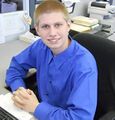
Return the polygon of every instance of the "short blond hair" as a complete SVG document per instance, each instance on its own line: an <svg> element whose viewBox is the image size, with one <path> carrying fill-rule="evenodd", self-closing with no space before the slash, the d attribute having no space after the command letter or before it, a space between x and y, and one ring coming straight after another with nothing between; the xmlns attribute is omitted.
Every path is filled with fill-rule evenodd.
<svg viewBox="0 0 115 120"><path fill-rule="evenodd" d="M34 22L36 25L39 21L39 16L45 13L56 12L62 12L64 16L64 19L69 20L69 14L67 8L64 6L65 5L60 2L56 0L45 0L47 1L43 1L40 5L39 4L35 10L34 15Z"/></svg>

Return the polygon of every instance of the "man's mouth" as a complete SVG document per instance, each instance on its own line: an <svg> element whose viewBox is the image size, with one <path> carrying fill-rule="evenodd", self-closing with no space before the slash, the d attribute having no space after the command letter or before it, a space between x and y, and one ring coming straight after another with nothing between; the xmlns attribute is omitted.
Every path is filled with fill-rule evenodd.
<svg viewBox="0 0 115 120"><path fill-rule="evenodd" d="M58 42L59 40L59 38L54 39L56 38L52 39L48 39L49 42L54 43Z"/></svg>

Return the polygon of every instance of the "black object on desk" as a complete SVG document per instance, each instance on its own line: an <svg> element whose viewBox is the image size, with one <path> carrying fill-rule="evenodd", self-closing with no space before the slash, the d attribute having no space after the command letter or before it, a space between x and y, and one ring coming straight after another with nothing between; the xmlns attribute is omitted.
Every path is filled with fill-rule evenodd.
<svg viewBox="0 0 115 120"><path fill-rule="evenodd" d="M16 117L11 114L1 107L0 108L0 120L18 120Z"/></svg>

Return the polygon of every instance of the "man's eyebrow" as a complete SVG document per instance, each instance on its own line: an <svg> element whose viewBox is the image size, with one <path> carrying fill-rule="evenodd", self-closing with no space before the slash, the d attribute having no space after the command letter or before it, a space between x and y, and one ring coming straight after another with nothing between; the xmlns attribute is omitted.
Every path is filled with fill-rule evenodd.
<svg viewBox="0 0 115 120"><path fill-rule="evenodd" d="M61 23L62 24L64 22L57 22L53 24L57 24Z"/></svg>
<svg viewBox="0 0 115 120"><path fill-rule="evenodd" d="M41 26L48 25L48 26L50 25L46 23L42 23L44 24L41 24Z"/></svg>

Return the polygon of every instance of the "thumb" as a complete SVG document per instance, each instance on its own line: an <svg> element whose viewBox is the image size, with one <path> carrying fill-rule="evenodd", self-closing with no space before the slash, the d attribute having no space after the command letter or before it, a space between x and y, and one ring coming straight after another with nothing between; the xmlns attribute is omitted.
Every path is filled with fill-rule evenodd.
<svg viewBox="0 0 115 120"><path fill-rule="evenodd" d="M34 92L32 90L28 89L27 88L27 93L30 95L34 95L35 96Z"/></svg>

